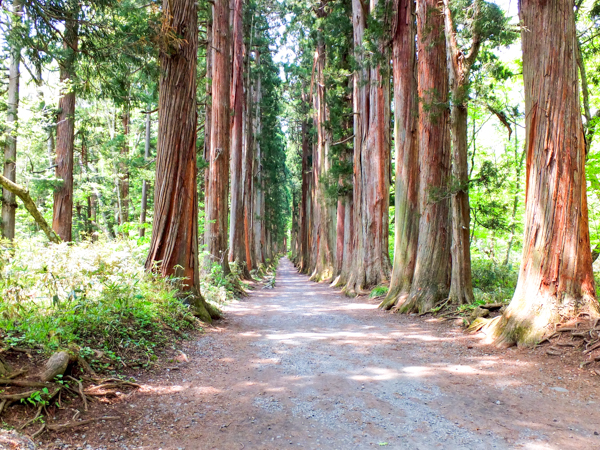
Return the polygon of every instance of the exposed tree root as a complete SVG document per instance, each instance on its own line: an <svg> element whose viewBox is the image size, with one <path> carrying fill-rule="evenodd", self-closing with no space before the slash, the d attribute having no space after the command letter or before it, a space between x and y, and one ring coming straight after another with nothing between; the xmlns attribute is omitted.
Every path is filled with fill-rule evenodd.
<svg viewBox="0 0 600 450"><path fill-rule="evenodd" d="M407 295L403 303L398 302L396 310L400 313L408 314L413 313L421 314L429 311L440 305L443 301L448 299L448 294L447 289L440 289L436 286L425 286L427 287L419 288L413 287L409 295Z"/></svg>
<svg viewBox="0 0 600 450"><path fill-rule="evenodd" d="M35 416L31 419L27 421L22 425L18 428L16 429L21 430L22 430L32 423L36 420L38 419L38 418L41 414L43 407L44 406L40 406L37 411Z"/></svg>
<svg viewBox="0 0 600 450"><path fill-rule="evenodd" d="M47 387L53 385L45 382L34 381L28 380L17 380L4 378L0 378L0 385L6 385L22 387Z"/></svg>
<svg viewBox="0 0 600 450"><path fill-rule="evenodd" d="M397 286L393 289L389 290L386 296L378 306L378 308L385 310L391 310L395 313L397 310L397 305L405 303L407 296L408 298L409 290L404 286Z"/></svg>
<svg viewBox="0 0 600 450"><path fill-rule="evenodd" d="M545 352L548 356L557 357L564 356L566 351L579 350L584 358L580 365L581 368L589 367L595 373L600 375L600 369L591 367L596 363L600 363L600 319L583 313L571 322L560 324L556 324L550 332L542 339L537 343L536 347L546 344L548 346ZM502 315L491 319L478 318L467 328L466 332L481 332L487 335L493 335L495 328L502 319ZM501 341L506 346L515 345L515 343L510 344L508 341Z"/></svg>

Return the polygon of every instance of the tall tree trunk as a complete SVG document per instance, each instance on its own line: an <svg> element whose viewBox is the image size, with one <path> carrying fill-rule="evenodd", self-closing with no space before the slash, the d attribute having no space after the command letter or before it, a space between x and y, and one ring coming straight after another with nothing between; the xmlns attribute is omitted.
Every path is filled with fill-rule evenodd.
<svg viewBox="0 0 600 450"><path fill-rule="evenodd" d="M66 89L59 101L59 110L56 133L56 177L62 180L62 184L54 193L53 223L52 227L62 240L67 242L72 240L73 186L73 161L74 137L75 93L71 85L75 77L75 61L78 42L78 23L79 7L77 2L69 1L68 17L65 22L64 38L63 47L65 56L59 61L60 81L65 84L64 89Z"/></svg>
<svg viewBox="0 0 600 450"><path fill-rule="evenodd" d="M218 312L204 301L199 288L198 247L198 221L196 147L197 125L196 90L196 75L198 36L196 2L192 0L163 0L164 22L182 39L169 48L160 50L161 74L159 88L159 115L155 191L155 210L150 249L146 264L146 270L157 270L164 276L182 277L182 291L189 293L186 298L192 306L195 314L208 323L218 316Z"/></svg>
<svg viewBox="0 0 600 450"><path fill-rule="evenodd" d="M353 265L350 277L344 291L350 294L360 294L366 289L388 281L391 268L388 245L390 158L389 128L390 124L389 95L389 77L387 63L382 61L377 67L368 68L362 54L362 50L366 19L362 0L353 0L354 45L358 68L355 74L354 91L355 134L354 157L354 193L353 197L355 229L352 259ZM386 51L384 41L379 41L379 49L384 55ZM378 3L372 0L370 13L374 14Z"/></svg>
<svg viewBox="0 0 600 450"><path fill-rule="evenodd" d="M244 219L244 243L246 255L246 262L248 270L256 269L254 248L253 229L253 204L254 192L253 185L254 159L252 105L252 90L250 74L251 68L251 61L250 57L251 45L248 52L247 63L246 101L244 119L244 143L243 168L243 181L244 185L243 189ZM251 42L252 44L253 31L251 27Z"/></svg>
<svg viewBox="0 0 600 450"><path fill-rule="evenodd" d="M254 129L253 144L255 161L254 159L253 192L254 193L253 204L252 224L255 256L257 266L266 263L265 247L264 220L264 213L262 197L264 196L261 147L259 138L261 133L261 103L262 99L260 70L258 70L258 75L255 86L255 97L254 102L255 106L254 121ZM260 68L260 52L256 51L256 66Z"/></svg>
<svg viewBox="0 0 600 450"><path fill-rule="evenodd" d="M10 58L6 120L6 140L4 148L4 168L3 173L5 178L16 184L17 133L18 129L19 91L20 75L21 46L18 40L18 30L21 20L22 4L20 0L14 0L12 4L12 10L11 29L9 33L12 39L9 45L11 45ZM2 211L1 215L2 223L2 237L11 240L15 238L15 217L17 204L16 203L16 195L5 187L2 191Z"/></svg>
<svg viewBox="0 0 600 450"><path fill-rule="evenodd" d="M231 160L230 164L231 180L231 204L229 238L229 262L235 262L240 270L243 277L247 279L251 278L246 262L246 252L244 228L244 210L243 193L244 181L243 177L244 99L244 73L242 6L242 0L235 0L233 14L233 73L230 105L233 113L231 128Z"/></svg>
<svg viewBox="0 0 600 450"><path fill-rule="evenodd" d="M517 285L513 298L506 311L495 324L492 335L498 345L534 345L553 332L555 324L584 315L594 318L599 317L591 260L586 193L585 162L585 142L580 108L575 54L576 32L572 1L564 0L551 0L543 3L538 0L520 0L520 17L522 24L523 72L525 92L526 142L526 209L523 257Z"/></svg>
<svg viewBox="0 0 600 450"><path fill-rule="evenodd" d="M213 55L213 48L212 44L213 36L213 25L212 16L214 15L213 8L209 3L209 11L207 21L207 25L206 38L207 42L206 49L206 95L205 116L204 137L203 158L206 166L203 173L203 178L199 181L204 184L203 195L200 199L204 204L204 209L206 212L206 204L207 202L206 195L208 191L209 184L210 166L209 162L210 158L210 149L212 110L212 83L213 65L212 61ZM199 238L202 246L205 244L206 226L206 217L204 223L204 231Z"/></svg>
<svg viewBox="0 0 600 450"><path fill-rule="evenodd" d="M395 133L395 152L396 156L395 177L395 227L394 258L390 286L387 296L379 306L384 309L391 309L399 300L401 304L410 291L416 262L419 224L419 174L417 93L414 0L395 0L395 6L393 28L393 61Z"/></svg>
<svg viewBox="0 0 600 450"><path fill-rule="evenodd" d="M146 221L147 206L148 200L148 193L149 183L147 180L143 180L142 185L142 195L140 213L140 224L142 225L139 230L139 236L144 238L145 234L145 229L144 225ZM150 155L151 133L151 116L150 111L151 109L149 105L145 121L145 140L144 161L148 163Z"/></svg>
<svg viewBox="0 0 600 450"><path fill-rule="evenodd" d="M334 270L335 246L335 205L332 200L326 197L325 188L323 180L331 166L329 153L331 142L331 132L327 124L329 120L329 111L326 103L325 78L325 72L326 58L323 31L319 29L318 34L317 53L315 65L314 96L313 100L314 110L314 123L317 133L317 140L313 155L314 203L314 209L315 213L313 219L314 238L316 242L313 248L314 255L313 259L315 263L311 279L316 281L331 280ZM325 4L322 2L317 15L321 18L325 17Z"/></svg>
<svg viewBox="0 0 600 450"><path fill-rule="evenodd" d="M215 0L213 10L212 60L213 67L212 78L212 108L210 138L209 169L208 182L206 193L205 236L205 244L212 260L221 264L226 275L230 272L227 253L228 243L228 210L230 135L230 96L231 74L230 46L229 9L229 0Z"/></svg>
<svg viewBox="0 0 600 450"><path fill-rule="evenodd" d="M460 82L451 77L455 85L452 89L451 121L452 133L452 178L458 186L452 195L451 204L452 226L452 244L451 251L452 259L450 292L449 293L450 302L457 306L472 303L474 300L471 271L470 237L470 212L468 188L469 179L468 172L467 152L468 148L467 137L468 111L465 96L469 96L465 86L460 86Z"/></svg>
<svg viewBox="0 0 600 450"><path fill-rule="evenodd" d="M461 50L457 41L449 0L444 0L445 31L448 51L447 58L451 100L452 158L452 176L454 185L451 202L452 214L452 246L451 250L452 262L451 282L449 296L450 302L456 305L471 304L474 300L471 271L470 236L470 212L468 188L469 181L468 158L468 142L467 138L468 120L469 82L471 67L477 58L482 41L480 33L481 26L481 1L474 1L470 28L471 38L471 45L468 52Z"/></svg>
<svg viewBox="0 0 600 450"><path fill-rule="evenodd" d="M299 256L298 268L301 273L307 273L309 265L309 228L312 222L308 210L309 206L310 190L310 175L309 158L310 154L309 135L309 127L308 120L304 119L301 124L302 173L301 197L299 211ZM306 96L303 93L304 101Z"/></svg>
<svg viewBox="0 0 600 450"><path fill-rule="evenodd" d="M119 169L119 189L121 205L119 221L121 225L129 221L129 169L128 165L129 151L129 143L128 143L130 128L130 119L129 104L127 103L123 110L121 118L123 130L123 136L124 140L121 150Z"/></svg>
<svg viewBox="0 0 600 450"><path fill-rule="evenodd" d="M419 189L419 207L420 213L416 264L410 292L404 302L396 304L400 312L423 312L428 311L442 301L448 298L450 277L450 203L448 196L451 166L451 155L448 106L448 76L446 58L446 42L444 36L444 18L436 0L417 0L417 16L418 76L419 114L418 141L420 162Z"/></svg>

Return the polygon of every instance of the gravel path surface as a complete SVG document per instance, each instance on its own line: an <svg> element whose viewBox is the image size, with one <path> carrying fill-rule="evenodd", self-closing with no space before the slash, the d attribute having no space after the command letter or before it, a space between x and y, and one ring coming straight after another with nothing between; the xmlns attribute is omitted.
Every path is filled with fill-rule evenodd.
<svg viewBox="0 0 600 450"><path fill-rule="evenodd" d="M82 448L132 449L364 449L376 447L398 449L531 449L600 448L600 416L596 402L599 384L589 374L529 350L497 350L483 345L476 337L464 335L462 331L438 320L393 315L376 310L376 301L344 298L326 285L311 283L286 259L281 261L275 288L255 290L250 296L225 308L227 319L184 348L190 361L178 369L144 380L144 388L118 407L126 419L120 424L99 424Z"/></svg>

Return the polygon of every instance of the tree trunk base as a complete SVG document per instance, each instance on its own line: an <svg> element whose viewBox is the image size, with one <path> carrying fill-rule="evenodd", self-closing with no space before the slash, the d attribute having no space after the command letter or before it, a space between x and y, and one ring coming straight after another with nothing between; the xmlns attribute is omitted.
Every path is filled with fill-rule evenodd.
<svg viewBox="0 0 600 450"><path fill-rule="evenodd" d="M588 307L579 309L579 313L570 317L560 315L555 308L532 308L522 309L517 306L509 307L502 315L490 320L474 322L468 330L473 332L480 331L486 335L486 342L501 348L505 348L516 345L520 347L533 347L555 332L558 323L568 323L582 316L588 317L590 321L594 321L600 317L596 301L583 301L588 303Z"/></svg>
<svg viewBox="0 0 600 450"><path fill-rule="evenodd" d="M191 313L200 320L205 323L212 323L213 320L217 320L222 318L222 314L220 310L214 306L210 304L200 295L189 293L184 299L183 301L190 306Z"/></svg>
<svg viewBox="0 0 600 450"><path fill-rule="evenodd" d="M309 280L312 281L319 283L322 282L331 282L333 278L333 271L328 268L318 272L317 268L310 277Z"/></svg>
<svg viewBox="0 0 600 450"><path fill-rule="evenodd" d="M340 288L346 285L347 280L341 275L339 275L331 282L330 287L333 288Z"/></svg>
<svg viewBox="0 0 600 450"><path fill-rule="evenodd" d="M436 286L427 286L422 288L414 289L406 296L403 302L398 301L394 311L403 314L412 314L410 313L424 314L439 305L448 298L448 294L447 289L441 289Z"/></svg>
<svg viewBox="0 0 600 450"><path fill-rule="evenodd" d="M396 286L396 288L392 290L389 290L386 296L378 306L379 309L386 310L393 310L393 312L397 312L398 306L404 304L409 294L409 290L403 286Z"/></svg>
<svg viewBox="0 0 600 450"><path fill-rule="evenodd" d="M474 303L474 298L472 295L472 290L464 289L466 290L459 290L451 289L449 303L457 307L463 305L468 305Z"/></svg>

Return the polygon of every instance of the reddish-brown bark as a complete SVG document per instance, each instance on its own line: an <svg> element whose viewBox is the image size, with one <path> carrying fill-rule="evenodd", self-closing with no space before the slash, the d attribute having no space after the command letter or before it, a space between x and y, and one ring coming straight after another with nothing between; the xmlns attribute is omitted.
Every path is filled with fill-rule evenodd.
<svg viewBox="0 0 600 450"><path fill-rule="evenodd" d="M242 0L235 0L233 14L233 64L231 94L230 106L232 111L231 126L231 159L230 163L231 181L231 204L229 238L229 262L236 262L244 278L250 279L250 274L246 262L246 252L244 228L243 176L244 112L244 73L242 6Z"/></svg>
<svg viewBox="0 0 600 450"><path fill-rule="evenodd" d="M213 71L212 57L213 53L212 48L213 29L212 24L212 7L209 8L211 13L207 19L206 43L206 93L205 116L204 137L203 156L206 166L202 173L203 177L199 182L204 184L203 189L199 186L199 190L202 194L201 201L204 204L206 212L206 194L208 190L210 168L208 163L210 159L211 120L212 116L212 69ZM204 248L205 230L199 238L203 249Z"/></svg>
<svg viewBox="0 0 600 450"><path fill-rule="evenodd" d="M78 7L69 12L69 17L65 22L65 26L63 48L66 56L59 61L60 78L61 82L66 84L67 91L62 95L59 101L59 113L57 117L56 138L56 157L55 161L56 167L55 173L57 178L62 180L62 184L54 193L54 200L52 228L64 242L72 240L73 188L73 161L74 137L75 93L70 83L76 75L74 65L78 40Z"/></svg>
<svg viewBox="0 0 600 450"><path fill-rule="evenodd" d="M319 31L317 50L314 71L313 96L314 118L313 122L317 132L317 142L313 149L313 231L314 229L311 261L315 264L311 268L311 279L316 281L329 280L333 277L335 250L335 205L332 200L326 197L325 188L323 180L330 168L331 164L330 160L331 132L327 124L329 120L329 111L326 103L325 80L325 67L326 61L324 40L321 29ZM317 15L321 18L325 17L325 6L322 2Z"/></svg>
<svg viewBox="0 0 600 450"><path fill-rule="evenodd" d="M310 213L311 179L309 159L310 155L309 130L309 124L307 118L301 122L301 138L302 160L302 175L301 196L299 208L299 259L297 264L300 272L304 273L308 272L310 264L310 257L309 246L312 224ZM303 94L303 101L306 100Z"/></svg>
<svg viewBox="0 0 600 450"><path fill-rule="evenodd" d="M397 304L400 312L427 312L441 301L448 298L450 277L450 202L448 198L451 164L448 100L448 75L446 57L446 43L444 35L444 19L437 0L418 0L416 10L417 15L418 77L419 112L418 139L420 164L419 189L419 209L420 213L416 264L410 292L407 298Z"/></svg>
<svg viewBox="0 0 600 450"><path fill-rule="evenodd" d="M410 291L414 272L417 254L419 219L418 185L419 180L418 130L415 27L415 20L414 16L415 6L414 0L396 0L394 6L393 37L393 66L395 121L395 151L396 155L395 176L395 246L393 266L389 290L380 307L384 309L391 309L400 299L400 304Z"/></svg>
<svg viewBox="0 0 600 450"><path fill-rule="evenodd" d="M212 261L222 264L225 273L229 273L229 268L227 251L228 247L228 235L227 231L228 223L230 135L230 96L231 74L230 46L229 11L229 0L215 0L213 10L212 63L213 67L212 78L212 112L210 136L209 171L206 193L205 234L205 245Z"/></svg>
<svg viewBox="0 0 600 450"><path fill-rule="evenodd" d="M160 52L161 73L159 89L159 117L157 149L155 193L155 205L150 250L146 262L146 270L156 270L164 276L182 277L182 291L189 293L187 298L197 315L206 322L218 316L218 312L204 301L199 291L198 248L198 221L196 149L197 123L196 94L197 32L197 19L196 2L192 0L165 0L163 4L165 20L174 33L182 38Z"/></svg>
<svg viewBox="0 0 600 450"><path fill-rule="evenodd" d="M523 257L517 287L510 305L493 328L493 335L499 345L533 345L554 331L554 325L585 314L594 318L599 316L592 268L588 222L585 169L585 142L579 100L577 69L575 54L576 30L572 2L565 0L521 0L520 5L520 17L523 24L522 38L526 117L526 209Z"/></svg>
<svg viewBox="0 0 600 450"><path fill-rule="evenodd" d="M355 55L358 64L354 81L354 155L353 202L354 226L352 250L352 267L348 281L344 289L348 294L361 293L363 289L387 282L391 268L388 245L388 226L390 163L390 149L389 128L390 122L389 77L387 64L383 62L376 67L368 67L362 53L366 19L366 12L361 0L352 0ZM385 43L380 41L380 51L385 54ZM371 2L371 14L375 11L377 2Z"/></svg>
<svg viewBox="0 0 600 450"><path fill-rule="evenodd" d="M481 43L480 29L481 17L479 2L475 2L471 24L471 44L468 53L462 51L458 44L452 14L448 0L444 0L445 25L448 50L448 64L449 82L451 93L451 100L452 160L452 176L454 184L451 203L452 213L452 271L449 297L451 302L456 305L469 304L474 301L471 270L470 237L470 212L468 188L469 179L468 170L468 144L467 135L469 94L468 93L469 78L472 65L477 59Z"/></svg>

